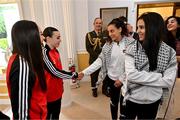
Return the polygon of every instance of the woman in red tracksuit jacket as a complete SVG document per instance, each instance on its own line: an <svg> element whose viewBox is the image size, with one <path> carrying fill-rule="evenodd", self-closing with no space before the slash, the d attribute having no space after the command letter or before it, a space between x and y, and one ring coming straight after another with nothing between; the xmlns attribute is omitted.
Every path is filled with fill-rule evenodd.
<svg viewBox="0 0 180 120"><path fill-rule="evenodd" d="M14 119L46 119L47 111L47 97L46 99L47 92L47 88L46 83L43 66L42 48L41 47L40 36L38 27L35 22L24 20L22 20L15 23L12 29L12 41L13 49L12 53L13 53L9 60L7 70L7 75L6 77L9 95L11 102L12 110Z"/></svg>
<svg viewBox="0 0 180 120"><path fill-rule="evenodd" d="M47 119L59 119L59 116L61 108L61 100L63 92L63 83L62 79L78 78L78 74L75 72L67 72L62 70L62 67L59 53L57 49L55 48L59 47L60 41L61 41L60 37L60 32L55 28L51 27L47 27L43 32L43 36L44 34L46 44L43 50L44 58L44 62L45 62L46 67L45 67L47 71L46 73L47 85L48 89L47 94L47 108L48 110ZM50 69L52 68L48 65L51 64L54 65L54 68L58 69L59 73L61 73L60 76L56 76L58 75L58 72L52 72L54 71ZM47 62L45 60L49 60L48 64L46 64Z"/></svg>

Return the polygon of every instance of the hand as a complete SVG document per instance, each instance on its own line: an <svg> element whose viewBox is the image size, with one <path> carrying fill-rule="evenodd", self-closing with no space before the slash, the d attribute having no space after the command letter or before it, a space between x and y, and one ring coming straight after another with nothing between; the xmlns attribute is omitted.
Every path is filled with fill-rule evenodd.
<svg viewBox="0 0 180 120"><path fill-rule="evenodd" d="M78 78L76 79L80 80L84 77L84 73L83 72L79 72L81 73L78 73Z"/></svg>
<svg viewBox="0 0 180 120"><path fill-rule="evenodd" d="M115 80L114 86L117 87L121 87L122 86L122 82L119 80Z"/></svg>
<svg viewBox="0 0 180 120"><path fill-rule="evenodd" d="M78 73L77 72L73 72L73 78L71 79L77 79L78 77Z"/></svg>

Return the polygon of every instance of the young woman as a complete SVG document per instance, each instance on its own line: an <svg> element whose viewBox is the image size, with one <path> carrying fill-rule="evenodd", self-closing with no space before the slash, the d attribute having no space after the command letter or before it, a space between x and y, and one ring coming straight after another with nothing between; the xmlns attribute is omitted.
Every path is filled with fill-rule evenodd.
<svg viewBox="0 0 180 120"><path fill-rule="evenodd" d="M125 58L124 51L127 46L130 42L134 40L133 38L128 38L127 35L127 30L126 26L123 21L119 20L119 18L115 18L117 19L113 19L108 25L107 29L109 33L109 37L112 39L105 43L105 44L102 49L102 51L96 61L87 68L81 72L79 74L79 78L81 78L85 75L89 75L101 67L103 74L103 75L108 82L108 86L110 87L110 100L111 115L113 120L116 119L117 119L118 113L118 106L120 99L120 91L122 84L123 79L124 81L125 63Z"/></svg>
<svg viewBox="0 0 180 120"><path fill-rule="evenodd" d="M45 47L43 46L43 42L45 39L45 38L42 32L40 30L40 34L42 35L40 35L42 46L43 58L45 70L51 74L53 76L58 78L67 79L74 79L78 78L78 73L76 72L68 72L61 69L58 69L50 58L48 54L49 54L49 50Z"/></svg>
<svg viewBox="0 0 180 120"><path fill-rule="evenodd" d="M172 47L176 52L176 54L178 62L180 62L180 17L172 16L171 16L167 18L165 22L166 26L167 36L167 41L165 41L168 45ZM178 64L178 77L180 77L180 64Z"/></svg>
<svg viewBox="0 0 180 120"><path fill-rule="evenodd" d="M172 16L171 16L167 18L165 22L167 34L167 41L165 41L167 44L176 50L178 46L177 45L179 40L180 42L180 17ZM180 53L176 53L179 54L180 54Z"/></svg>
<svg viewBox="0 0 180 120"><path fill-rule="evenodd" d="M46 108L47 104L46 93L47 88L45 78L43 64L42 51L41 47L40 36L38 27L35 22L24 20L16 22L13 26L12 31L12 41L13 49L12 53L13 53L9 60L7 70L7 75L6 77L9 95L11 102L12 110L14 119L46 119L47 110Z"/></svg>
<svg viewBox="0 0 180 120"><path fill-rule="evenodd" d="M61 108L61 100L63 92L63 83L62 79L65 78L63 79L77 78L78 76L79 75L75 72L67 72L62 70L62 67L59 53L57 49L55 48L59 47L61 40L60 32L55 28L51 27L47 27L43 32L43 36L44 34L46 44L44 48L45 52L44 55L46 67L45 67L47 71L46 73L47 83L47 105L48 112L47 117L47 119L59 119L59 116ZM53 67L54 69L54 70L52 69ZM48 61L50 62L47 62ZM49 64L46 64L47 63Z"/></svg>
<svg viewBox="0 0 180 120"><path fill-rule="evenodd" d="M137 116L137 119L155 119L160 101L161 97L162 97L164 92L169 92L174 83L176 76L177 65L176 60L176 53L173 49L163 42L165 38L165 28L163 19L158 13L152 12L148 12L143 14L138 18L137 23L137 31L139 35L139 41L135 41L130 44L126 50L125 61L125 67L127 83L126 86L126 93L124 97L125 113L126 119L135 119Z"/></svg>

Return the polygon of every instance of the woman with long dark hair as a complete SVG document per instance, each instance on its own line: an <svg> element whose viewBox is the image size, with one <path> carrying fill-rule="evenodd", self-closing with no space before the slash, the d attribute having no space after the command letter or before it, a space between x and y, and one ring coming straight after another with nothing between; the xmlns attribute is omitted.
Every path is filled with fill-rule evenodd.
<svg viewBox="0 0 180 120"><path fill-rule="evenodd" d="M180 17L172 16L171 16L167 18L165 22L167 35L167 40L165 42L170 46L176 51L177 61L180 62ZM178 64L178 77L180 77L180 64Z"/></svg>
<svg viewBox="0 0 180 120"><path fill-rule="evenodd" d="M179 49L176 47L178 47L177 44L178 46L178 41L180 41L180 17L172 16L171 16L167 18L165 22L167 35L167 40L165 42L175 50ZM179 53L180 49L177 54L179 54L180 56L180 51Z"/></svg>
<svg viewBox="0 0 180 120"><path fill-rule="evenodd" d="M12 34L12 39L13 51L8 63L7 73L6 80L7 78L7 83L9 95L11 102L12 110L14 119L46 119L47 110L46 107L46 93L47 89L44 71L42 53L41 43L40 39L40 35L38 27L36 23L31 21L26 20L22 20L17 22L13 25L13 26L11 34Z"/></svg>
<svg viewBox="0 0 180 120"><path fill-rule="evenodd" d="M161 98L165 92L170 92L175 80L176 76L177 65L176 58L176 53L173 49L163 42L165 39L165 27L163 19L158 13L152 12L148 12L143 14L138 18L137 23L137 32L139 35L139 41L135 41L130 44L126 50L125 61L125 67L127 84L122 85L126 87L126 92L124 97L125 113L126 119L135 119L137 116L137 119L155 119Z"/></svg>
<svg viewBox="0 0 180 120"><path fill-rule="evenodd" d="M124 51L128 44L134 40L133 38L127 37L127 35L128 35L126 26L123 21L122 22L119 18L115 18L108 24L107 28L109 35L110 39L106 42L102 49L102 51L97 59L87 68L81 72L79 74L79 78L83 77L85 75L89 75L98 69L101 68L103 75L108 82L108 86L110 94L110 104L111 116L113 120L116 120L118 117L118 109L120 101L120 92L122 84L124 80L125 70L125 56Z"/></svg>

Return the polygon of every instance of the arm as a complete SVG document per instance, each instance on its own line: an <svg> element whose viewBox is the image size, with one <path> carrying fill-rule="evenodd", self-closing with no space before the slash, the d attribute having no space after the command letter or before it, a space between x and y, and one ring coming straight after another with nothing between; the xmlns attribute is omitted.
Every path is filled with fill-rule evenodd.
<svg viewBox="0 0 180 120"><path fill-rule="evenodd" d="M106 49L106 46L108 45L105 44L102 49L102 51L96 60L88 67L84 70L79 73L78 75L78 79L81 80L84 76L85 75L90 75L91 74L101 67L102 67L102 72L106 72L104 71L105 69L105 63L102 61L105 61L105 58L104 53Z"/></svg>
<svg viewBox="0 0 180 120"><path fill-rule="evenodd" d="M16 59L12 66L9 79L10 80L10 84L11 94L10 92L11 103L13 114L14 119L28 119L29 115L29 104L30 102L32 89L34 84L34 80L32 80L32 77L29 77L29 67L27 63L21 58L19 58L19 61Z"/></svg>
<svg viewBox="0 0 180 120"><path fill-rule="evenodd" d="M124 72L119 78L119 79L122 83L125 79L126 73Z"/></svg>
<svg viewBox="0 0 180 120"><path fill-rule="evenodd" d="M134 64L134 60L132 56L126 55L125 65L127 76L128 81L134 83L150 86L166 88L172 86L174 82L176 75L177 67L176 62L176 58L175 53L171 58L171 59L167 68L164 72L162 77L161 73L149 72L143 71L139 71L136 69L135 68Z"/></svg>
<svg viewBox="0 0 180 120"><path fill-rule="evenodd" d="M119 76L118 80L115 81L116 86L122 86L125 80L126 74L125 69L123 74Z"/></svg>
<svg viewBox="0 0 180 120"><path fill-rule="evenodd" d="M147 85L152 86L156 86L160 87L159 86L163 88L170 88L172 87L174 83L176 78L177 68L177 64L176 53L172 51L171 54L172 55L166 70L163 72L163 77L157 81L156 81L152 83L148 83Z"/></svg>
<svg viewBox="0 0 180 120"><path fill-rule="evenodd" d="M75 72L65 72L67 71L57 69L54 64L53 64L49 58L47 49L43 47L42 46L43 52L43 58L45 65L45 69L49 72L54 76L59 78L66 79L77 78L78 76L79 75Z"/></svg>
<svg viewBox="0 0 180 120"><path fill-rule="evenodd" d="M97 58L96 61L95 61L88 67L84 70L82 71L85 75L89 75L96 71L97 70L102 66L102 60L99 58Z"/></svg>
<svg viewBox="0 0 180 120"><path fill-rule="evenodd" d="M162 77L162 74L161 73L149 72L143 71L139 71L135 68L134 57L130 55L126 54L125 57L125 71L127 76L127 80L130 82L140 84L145 85L149 83L155 82L156 81Z"/></svg>

